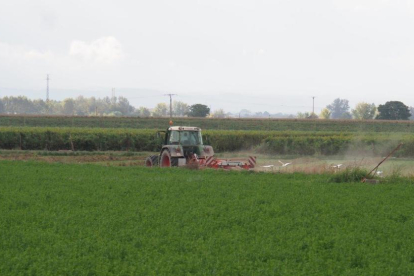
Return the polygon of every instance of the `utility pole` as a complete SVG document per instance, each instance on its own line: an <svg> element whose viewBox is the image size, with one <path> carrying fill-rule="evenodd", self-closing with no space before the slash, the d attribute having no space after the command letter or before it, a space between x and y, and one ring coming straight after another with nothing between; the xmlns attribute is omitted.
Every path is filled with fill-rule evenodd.
<svg viewBox="0 0 414 276"><path fill-rule="evenodd" d="M170 120L172 120L172 96L176 96L178 94L165 94L165 96L169 96L170 98Z"/></svg>
<svg viewBox="0 0 414 276"><path fill-rule="evenodd" d="M50 78L49 80L49 74L47 74L47 80L46 78L47 82L46 97L46 102L49 102L49 82Z"/></svg>
<svg viewBox="0 0 414 276"><path fill-rule="evenodd" d="M312 97L313 101L313 103L312 116L314 113L314 102L315 96Z"/></svg>
<svg viewBox="0 0 414 276"><path fill-rule="evenodd" d="M111 102L114 103L115 103L115 88L112 88L112 93Z"/></svg>
<svg viewBox="0 0 414 276"><path fill-rule="evenodd" d="M46 106L47 110L46 111L48 115L50 112L49 97L49 83L50 77L49 79L49 74L47 74L47 78L46 79L47 83L46 92Z"/></svg>

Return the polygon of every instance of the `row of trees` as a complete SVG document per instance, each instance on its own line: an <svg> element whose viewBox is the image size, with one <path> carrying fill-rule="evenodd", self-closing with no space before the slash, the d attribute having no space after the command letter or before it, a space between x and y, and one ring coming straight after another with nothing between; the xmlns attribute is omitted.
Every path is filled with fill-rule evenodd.
<svg viewBox="0 0 414 276"><path fill-rule="evenodd" d="M80 96L74 99L68 98L62 101L57 101L31 100L23 96L17 97L6 97L0 98L0 113L13 114L29 114L72 115L86 116L93 115L116 116L137 116L144 117L155 116L160 117L165 116L169 116L170 112L168 104L163 103L159 103L152 109L144 107L135 108L129 103L128 99L123 97L87 98ZM362 102L357 104L351 111L348 100L338 98L323 109L319 116L311 113L298 113L297 118L304 118L339 119L355 119L366 120L371 119L394 120L403 120L414 119L414 108L407 106L401 102L397 101L391 101L377 107L373 104ZM256 117L260 118L275 117L267 112L261 112L253 114L247 110L243 110L238 114L233 114L227 113L222 109L217 110L211 114L208 106L201 104L189 105L183 102L178 101L174 101L172 105L172 116L208 117L222 118L229 117Z"/></svg>
<svg viewBox="0 0 414 276"><path fill-rule="evenodd" d="M188 104L178 101L174 101L172 105L172 115L179 117L187 116L192 117L207 117L210 113L210 109L208 106L201 104L188 105ZM139 114L137 115L146 116L155 116L160 117L165 116L169 116L170 113L169 108L166 103L158 103L152 111L148 110L145 115ZM146 109L141 107L140 109Z"/></svg>
<svg viewBox="0 0 414 276"><path fill-rule="evenodd" d="M23 96L17 97L4 97L0 99L0 113L13 114L29 114L72 115L86 116L95 114L110 115L122 114L123 115L130 115L134 113L135 109L125 97L115 97L111 98L107 97L103 98L86 98L82 96L77 97L76 99L68 98L62 101L58 101L52 100L48 101L40 100L31 100Z"/></svg>
<svg viewBox="0 0 414 276"><path fill-rule="evenodd" d="M74 99L68 98L62 101L58 101L52 100L48 101L40 100L31 100L23 96L17 97L6 97L0 98L0 114L23 114L56 115L72 115L85 116L94 115L117 116L139 116L143 117L154 116L169 116L169 106L164 103L157 104L155 108L151 109L144 107L134 108L129 102L127 98L122 97L88 98L81 96ZM210 108L201 104L189 105L183 102L175 101L172 106L173 116L207 117L210 113Z"/></svg>
<svg viewBox="0 0 414 276"><path fill-rule="evenodd" d="M47 102L43 100L31 100L23 96L17 97L8 97L0 98L0 113L13 114L28 114L51 115L72 115L85 116L96 115L113 116L166 117L170 115L169 105L165 103L159 103L153 108L142 107L136 108L131 105L127 98L122 97L88 98L81 96L74 99L68 98L62 101L57 101L51 100ZM172 115L176 117L182 117L186 116L195 117L202 117L225 118L233 117L252 118L264 118L275 117L280 118L289 116L281 113L275 114L271 114L267 112L259 112L253 113L245 109L236 114L232 114L220 109L211 112L208 106L201 104L190 105L180 101L174 101L172 105ZM289 115L293 118L295 116Z"/></svg>
<svg viewBox="0 0 414 276"><path fill-rule="evenodd" d="M405 104L399 101L390 101L376 107L375 104L371 104L363 102L359 103L350 112L349 100L337 98L329 105L321 111L319 118L323 119L349 119L368 120L372 119L387 120L405 120L414 119L414 108L406 106ZM316 114L299 113L297 117L308 118L318 118Z"/></svg>

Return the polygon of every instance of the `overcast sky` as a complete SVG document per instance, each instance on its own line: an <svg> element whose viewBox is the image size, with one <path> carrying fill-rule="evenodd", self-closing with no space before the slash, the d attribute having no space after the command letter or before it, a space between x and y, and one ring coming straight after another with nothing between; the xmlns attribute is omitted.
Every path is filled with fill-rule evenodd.
<svg viewBox="0 0 414 276"><path fill-rule="evenodd" d="M108 1L13 0L0 2L0 96L22 94L32 98L45 97L46 74L50 73L51 99L61 99L80 95L102 97L111 95L111 88L115 86L117 95L126 96L136 106L167 102L164 93L177 93L177 100L192 103L205 103L214 109L221 108L234 112L244 108L254 111L293 113L312 110L312 96L316 96L316 112L338 97L348 99L352 106L361 101L382 104L389 100L399 100L410 106L414 104L414 0L296 0L248 1L240 0Z"/></svg>

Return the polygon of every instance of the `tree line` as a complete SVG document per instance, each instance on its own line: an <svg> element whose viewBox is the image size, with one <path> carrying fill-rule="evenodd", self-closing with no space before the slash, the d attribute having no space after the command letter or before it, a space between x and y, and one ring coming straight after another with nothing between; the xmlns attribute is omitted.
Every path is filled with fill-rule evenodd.
<svg viewBox="0 0 414 276"><path fill-rule="evenodd" d="M14 96L6 97L0 98L0 114L22 114L45 115L66 115L89 116L136 116L145 117L154 116L161 117L170 115L169 105L162 103L157 104L155 108L151 109L143 107L136 108L130 104L127 98L123 97L111 97L98 98L92 97L88 98L81 96L74 98L68 98L62 101L51 100L45 101L41 99L31 100L24 96L12 97ZM191 105L178 101L174 101L172 107L173 116L207 117L210 113L210 109L205 105L199 104Z"/></svg>
<svg viewBox="0 0 414 276"><path fill-rule="evenodd" d="M349 100L337 98L329 105L324 108L319 115L308 113L298 113L298 118L323 119L346 119L369 120L375 119L382 120L414 120L414 107L410 107L399 101L389 101L384 104L380 104L378 107L371 103L361 102L356 105L354 109L350 110Z"/></svg>
<svg viewBox="0 0 414 276"><path fill-rule="evenodd" d="M25 96L11 97L7 97L0 98L0 114L26 114L49 115L66 115L89 116L117 116L162 117L170 115L170 107L165 103L159 103L153 108L142 107L136 108L130 104L127 98L123 97L110 97L98 98L92 97L88 98L81 96L74 98L68 98L62 101L58 101L54 100L46 101L40 99L34 100L29 99ZM319 115L307 112L297 114L296 118L325 119L349 119L368 120L372 119L391 120L405 120L414 119L414 108L406 106L404 103L397 101L390 101L378 106L363 102L359 103L351 111L348 100L337 98L323 109ZM222 109L211 112L208 106L201 104L190 105L180 101L174 101L172 105L172 115L176 117L212 117L216 118L239 117L269 118L275 116L267 112L260 112L254 114L247 110L243 110L238 114L234 115L226 112Z"/></svg>

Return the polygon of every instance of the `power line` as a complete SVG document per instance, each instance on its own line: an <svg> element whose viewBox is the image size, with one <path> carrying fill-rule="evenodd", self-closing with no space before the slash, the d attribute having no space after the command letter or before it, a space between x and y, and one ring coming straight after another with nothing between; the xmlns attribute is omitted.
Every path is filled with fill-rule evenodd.
<svg viewBox="0 0 414 276"><path fill-rule="evenodd" d="M165 95L155 95L151 96L146 96L130 97L125 97L130 100L131 99L142 99L149 98L153 98L157 97L156 98L162 97Z"/></svg>

